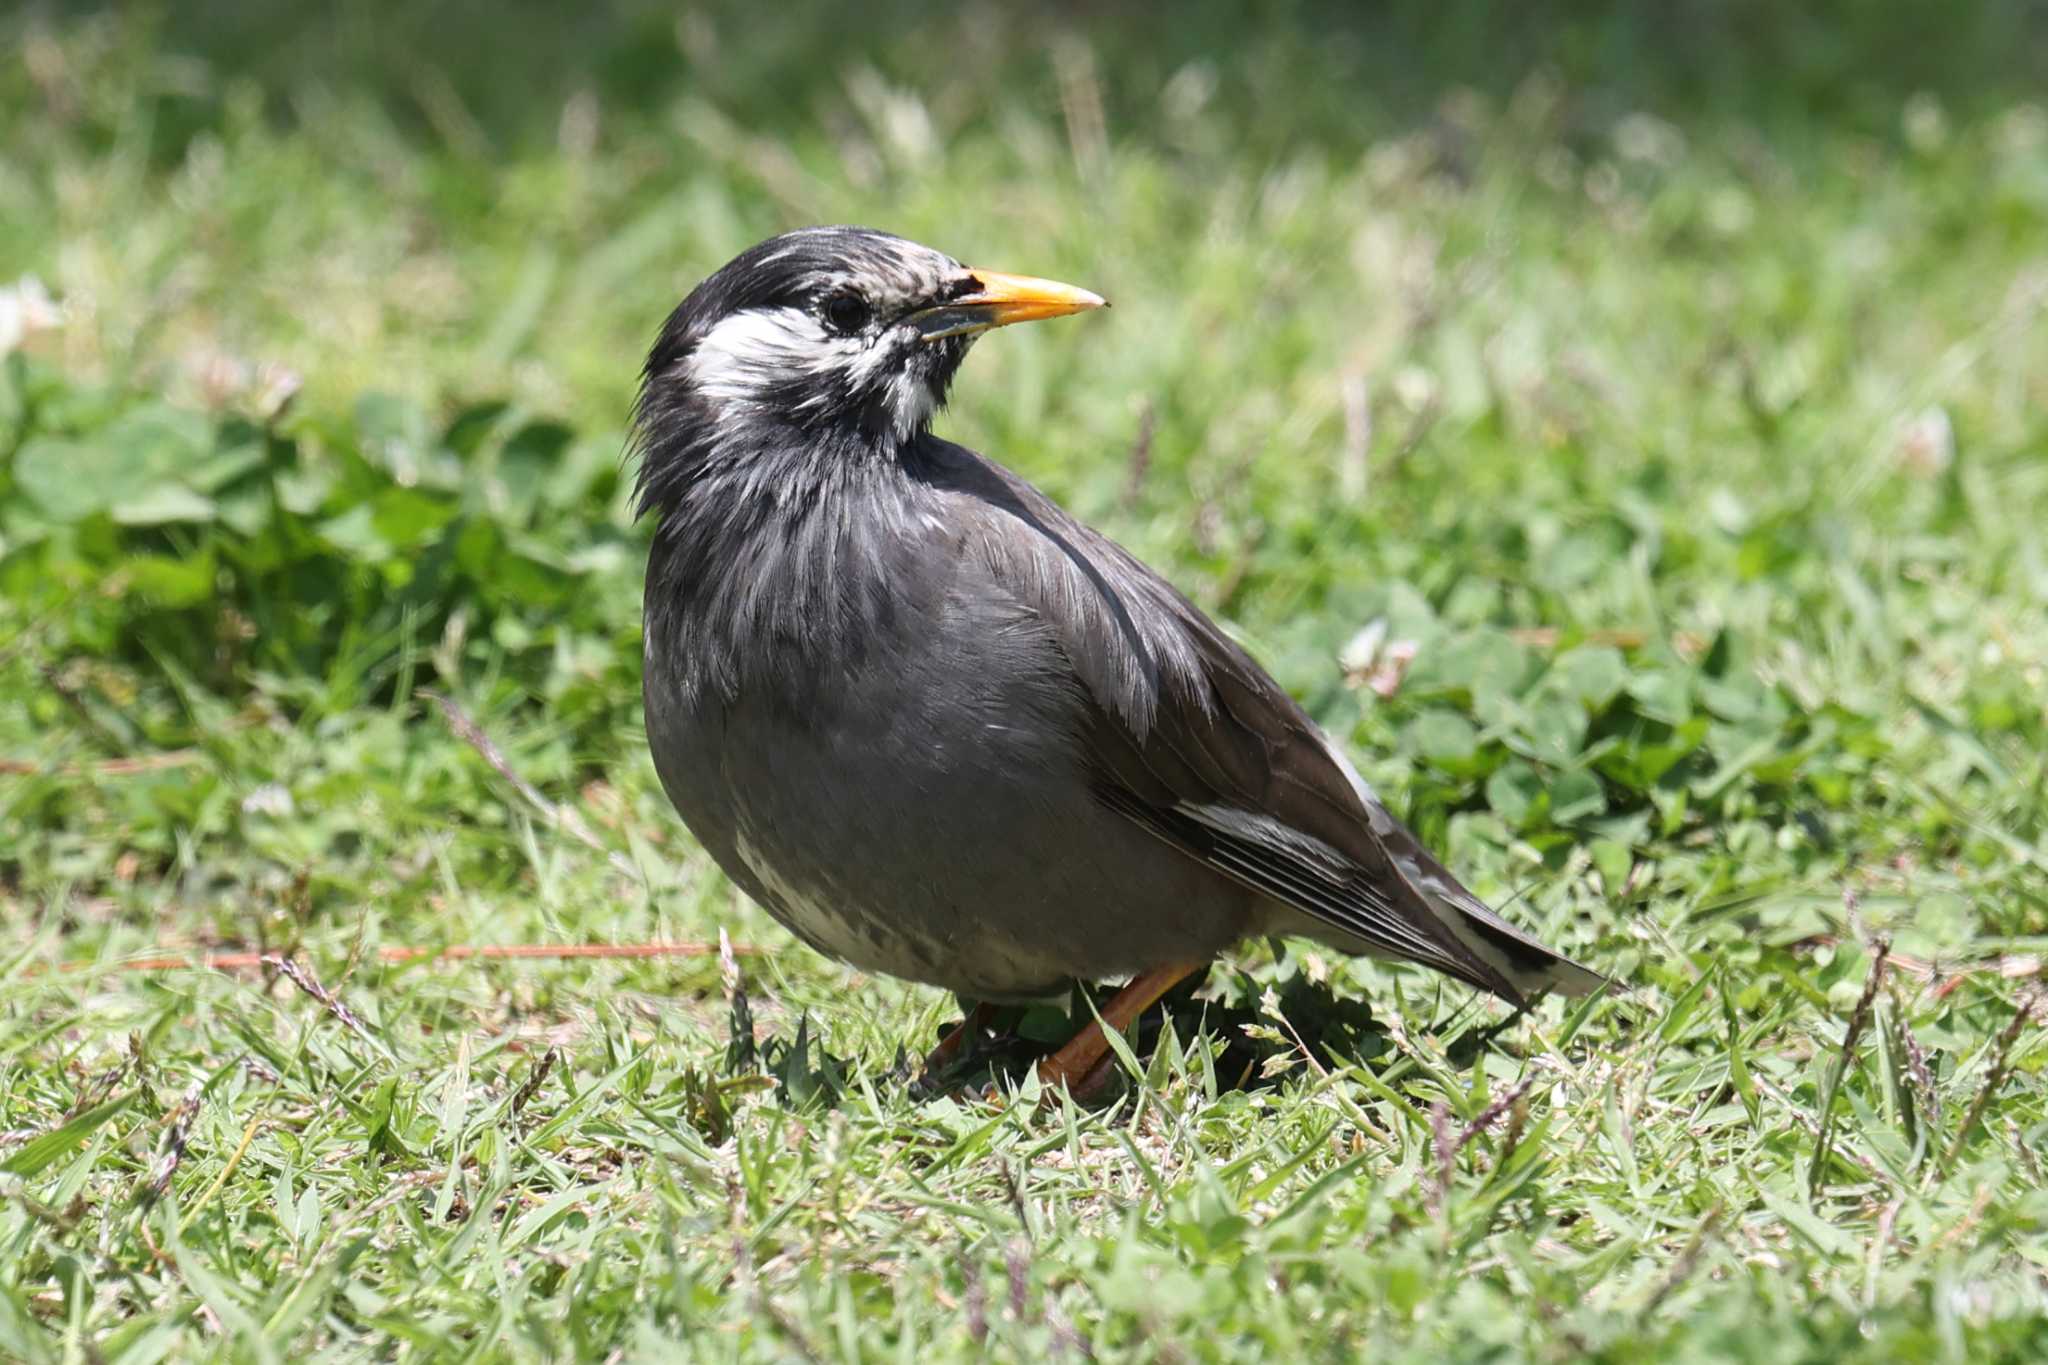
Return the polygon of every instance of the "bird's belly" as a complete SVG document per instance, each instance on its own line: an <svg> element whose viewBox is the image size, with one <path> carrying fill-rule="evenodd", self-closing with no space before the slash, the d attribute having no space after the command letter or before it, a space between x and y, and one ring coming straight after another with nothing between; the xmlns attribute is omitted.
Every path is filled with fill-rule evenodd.
<svg viewBox="0 0 2048 1365"><path fill-rule="evenodd" d="M1040 773L1002 763L1000 745L976 746L956 733L926 734L927 744L915 745L883 715L863 733L738 724L727 733L728 774L735 820L734 852L768 894L770 911L814 947L865 969L940 984L979 997L1043 996L1083 971L1089 941L1060 928L1081 889L1061 874L1044 839L1048 814L1061 826L1074 823ZM1027 802L1038 816L1025 829L998 814L1011 801Z"/></svg>
<svg viewBox="0 0 2048 1365"><path fill-rule="evenodd" d="M920 892L893 885L873 868L829 864L852 844L833 829L829 812L786 810L801 820L793 837L782 820L764 815L757 803L746 803L754 812L740 821L733 837L733 854L760 889L757 897L777 920L813 949L863 969L914 980L958 985L962 974L1025 978L1048 984L1060 976L1054 969L1017 964L996 972L994 948L985 935L939 930L914 907ZM938 878L925 876L925 893Z"/></svg>
<svg viewBox="0 0 2048 1365"><path fill-rule="evenodd" d="M936 984L982 999L1040 998L1074 980L1131 974L1173 960L1211 957L1249 930L1253 898L1094 801L1065 709L1075 702L1007 662L949 659L940 680L900 655L890 676L848 680L842 695L818 697L801 715L783 705L740 700L723 709L714 771L670 785L687 822L721 823L730 837L704 840L777 919L815 948L868 970Z"/></svg>

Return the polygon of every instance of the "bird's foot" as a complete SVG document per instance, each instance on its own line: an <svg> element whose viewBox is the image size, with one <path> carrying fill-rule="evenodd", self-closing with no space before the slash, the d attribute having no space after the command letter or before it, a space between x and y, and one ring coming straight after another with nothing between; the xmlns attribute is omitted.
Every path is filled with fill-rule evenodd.
<svg viewBox="0 0 2048 1365"><path fill-rule="evenodd" d="M920 1073L912 1083L912 1093L919 1095L935 1095L943 1092L952 1078L981 1051L999 1013L999 1007L980 1001L972 1006L961 1021L951 1029L927 1055Z"/></svg>
<svg viewBox="0 0 2048 1365"><path fill-rule="evenodd" d="M1207 963L1180 963L1157 968L1134 978L1105 1003L1099 1015L1057 1051L1038 1064L1038 1075L1047 1095L1064 1087L1076 1101L1087 1104L1102 1095L1112 1078L1114 1054L1104 1031L1107 1027L1122 1032L1184 979L1206 968Z"/></svg>

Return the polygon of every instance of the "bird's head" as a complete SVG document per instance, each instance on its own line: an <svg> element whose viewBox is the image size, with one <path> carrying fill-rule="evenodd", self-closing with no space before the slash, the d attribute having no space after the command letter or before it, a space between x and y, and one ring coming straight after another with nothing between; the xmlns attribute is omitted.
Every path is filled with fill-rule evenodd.
<svg viewBox="0 0 2048 1365"><path fill-rule="evenodd" d="M778 430L848 438L871 448L897 446L925 428L974 338L993 327L1098 308L1105 300L1088 291L1055 282L966 267L943 253L877 230L823 226L780 235L750 248L699 284L671 315L647 361L637 421L650 458L675 423L688 427L692 444L723 435L742 437Z"/></svg>

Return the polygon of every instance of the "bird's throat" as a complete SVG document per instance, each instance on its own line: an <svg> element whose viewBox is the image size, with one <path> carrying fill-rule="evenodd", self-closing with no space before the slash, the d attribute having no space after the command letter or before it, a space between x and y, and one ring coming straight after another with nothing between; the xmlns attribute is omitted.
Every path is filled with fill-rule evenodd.
<svg viewBox="0 0 2048 1365"><path fill-rule="evenodd" d="M767 691L797 708L805 705L821 659L840 669L856 663L890 632L898 604L888 565L902 537L929 529L919 511L920 487L903 472L904 442L795 441L786 433L751 432L737 448L711 443L691 462L689 478L666 480L646 577L644 615L650 659L659 651L686 692L708 696Z"/></svg>

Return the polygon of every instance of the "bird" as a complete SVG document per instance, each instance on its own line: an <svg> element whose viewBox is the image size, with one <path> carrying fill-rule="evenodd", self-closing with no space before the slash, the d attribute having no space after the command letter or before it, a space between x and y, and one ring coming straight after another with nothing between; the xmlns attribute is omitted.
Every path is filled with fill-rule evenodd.
<svg viewBox="0 0 2048 1365"><path fill-rule="evenodd" d="M749 248L697 284L667 318L645 362L632 421L637 515L654 519L643 600L644 723L656 774L684 823L728 878L806 945L862 970L948 988L974 1008L932 1055L936 1061L996 1006L1062 997L1076 983L1124 982L1087 1026L1038 1064L1042 1081L1079 1092L1108 1074L1107 1028L1126 1029L1167 992L1249 936L1301 936L1352 954L1425 965L1522 1008L1545 991L1584 996L1607 980L1512 925L1461 884L1386 807L1342 750L1249 654L1171 583L1001 463L935 435L931 426L972 343L993 328L1102 309L1099 294L1049 280L964 266L945 253L879 230L834 225L789 231Z"/></svg>

